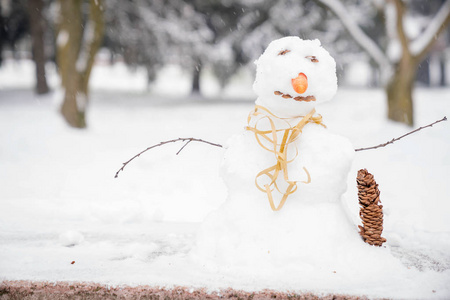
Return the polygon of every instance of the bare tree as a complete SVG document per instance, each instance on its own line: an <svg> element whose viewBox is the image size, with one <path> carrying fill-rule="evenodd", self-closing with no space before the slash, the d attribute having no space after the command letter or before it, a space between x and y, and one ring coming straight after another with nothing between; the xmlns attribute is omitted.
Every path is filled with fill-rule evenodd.
<svg viewBox="0 0 450 300"><path fill-rule="evenodd" d="M438 12L425 28L420 35L413 39L408 37L404 24L404 20L407 9L406 3L401 0L386 0L377 2L385 12L385 30L390 40L400 48L400 55L396 56L389 56L387 50L383 50L377 43L362 30L355 20L348 15L348 11L344 5L340 0L316 0L331 10L340 20L344 26L357 43L367 52L380 68L386 92L388 105L388 118L394 121L402 122L412 126L414 122L413 115L413 102L412 93L417 72L419 65L435 42L437 36L447 27L450 22L450 0L446 0L442 5Z"/></svg>
<svg viewBox="0 0 450 300"><path fill-rule="evenodd" d="M57 59L61 80L61 84L64 90L64 97L61 109L61 113L69 125L78 128L82 128L86 127L86 112L88 101L88 85L89 79L96 54L101 44L104 30L103 9L103 0L89 0L89 16L87 22L83 23L83 0L59 0L60 10L57 34Z"/></svg>

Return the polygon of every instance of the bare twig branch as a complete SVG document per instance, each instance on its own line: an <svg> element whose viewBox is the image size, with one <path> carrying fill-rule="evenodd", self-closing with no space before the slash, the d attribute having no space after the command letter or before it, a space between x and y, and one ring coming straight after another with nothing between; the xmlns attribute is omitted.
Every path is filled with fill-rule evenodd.
<svg viewBox="0 0 450 300"><path fill-rule="evenodd" d="M439 120L425 126L421 127L420 127L401 136L397 138L393 138L393 139L385 143L375 146L364 148L355 149L355 151L361 151L379 148L384 147L397 141L409 135L428 127L430 127L438 123L443 121L447 121L447 117L442 118L444 119Z"/></svg>
<svg viewBox="0 0 450 300"><path fill-rule="evenodd" d="M140 152L127 161L123 163L123 166L116 172L115 177L116 178L117 178L120 172L123 171L126 166L132 161L137 158L144 153L154 148L170 143L182 141L182 142L187 141L176 154L177 155L192 141L205 143L213 146L220 147L224 147L220 144L218 144L207 141L201 139L193 138L177 138L179 139L175 139L161 142L158 144L153 145Z"/></svg>
<svg viewBox="0 0 450 300"><path fill-rule="evenodd" d="M188 140L179 150L176 154L177 155L193 140Z"/></svg>

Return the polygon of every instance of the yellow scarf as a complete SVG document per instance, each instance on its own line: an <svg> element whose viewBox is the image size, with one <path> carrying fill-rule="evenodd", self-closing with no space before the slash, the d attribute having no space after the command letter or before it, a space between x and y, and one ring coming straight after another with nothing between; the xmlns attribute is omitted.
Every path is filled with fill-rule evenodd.
<svg viewBox="0 0 450 300"><path fill-rule="evenodd" d="M306 116L302 116L302 118L296 126L292 127L287 120L289 118L280 118L273 114L266 108L262 106L256 105L254 110L248 115L248 125L246 129L254 132L256 140L261 147L275 155L276 163L272 166L263 170L256 175L255 182L257 188L266 193L272 210L277 211L281 210L286 201L288 196L294 193L297 189L297 182L289 180L287 167L290 162L294 161L298 154L298 150L296 147L296 153L293 159L287 160L287 150L289 145L298 139L304 126L308 123L314 123L325 126L322 122L322 118L320 115L315 117L315 109L312 109ZM280 172L283 173L285 182L289 184L285 192L280 191L276 182ZM258 129L258 122L267 118L271 128L270 130L262 130ZM279 206L275 206L272 193L275 188L282 196ZM271 180L270 184L266 184L262 188L258 183L258 178L265 175ZM282 120L287 124L288 128L282 129L277 129L273 119ZM309 179L303 183L308 183L311 181L309 173L306 168L303 168ZM280 144L278 142L278 132L284 133ZM262 142L261 139L269 142L270 146L266 147ZM250 124L254 117L258 118L254 123L253 128Z"/></svg>

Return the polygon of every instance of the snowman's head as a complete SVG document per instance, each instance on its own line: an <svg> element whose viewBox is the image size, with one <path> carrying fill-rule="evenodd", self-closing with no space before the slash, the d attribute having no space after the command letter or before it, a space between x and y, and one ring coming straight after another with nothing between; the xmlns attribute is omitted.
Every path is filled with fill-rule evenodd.
<svg viewBox="0 0 450 300"><path fill-rule="evenodd" d="M256 77L253 88L258 97L257 103L264 106L280 117L291 117L301 115L310 110L318 103L329 101L335 94L337 89L336 64L334 60L326 50L322 48L319 40L303 40L298 37L286 37L271 42L259 59L255 62L257 66Z"/></svg>

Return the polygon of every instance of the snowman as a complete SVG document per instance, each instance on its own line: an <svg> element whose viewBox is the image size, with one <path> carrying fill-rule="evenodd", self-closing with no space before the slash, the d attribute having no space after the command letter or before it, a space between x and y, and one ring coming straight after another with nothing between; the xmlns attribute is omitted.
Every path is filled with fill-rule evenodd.
<svg viewBox="0 0 450 300"><path fill-rule="evenodd" d="M345 192L347 179L354 153L351 143L345 138L331 133L326 127L326 122L315 110L316 106L332 99L337 89L336 66L335 61L321 45L319 40L303 40L297 37L285 37L272 42L256 62L256 77L253 87L257 97L255 108L249 115L245 130L228 141L221 172L228 189L227 199L223 205L209 215L201 226L192 255L206 264L251 268L270 268L274 266L296 266L303 270L314 267L337 268L336 263L339 259L350 260L348 249L365 247L357 232L356 226L351 223L342 207L341 196Z"/></svg>

